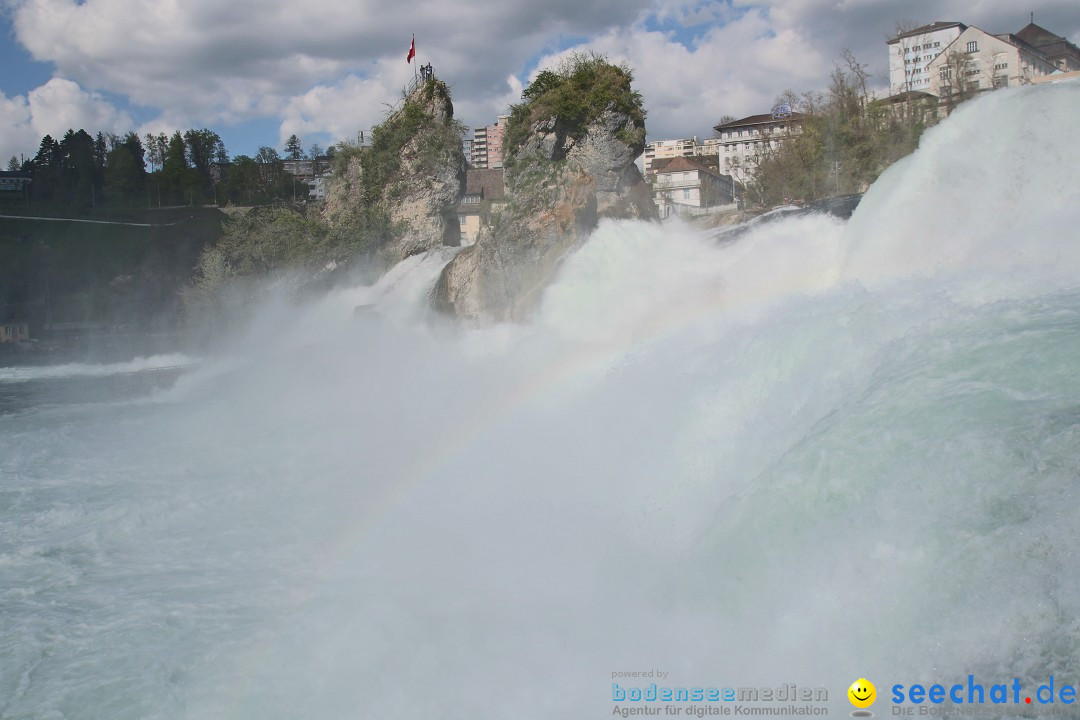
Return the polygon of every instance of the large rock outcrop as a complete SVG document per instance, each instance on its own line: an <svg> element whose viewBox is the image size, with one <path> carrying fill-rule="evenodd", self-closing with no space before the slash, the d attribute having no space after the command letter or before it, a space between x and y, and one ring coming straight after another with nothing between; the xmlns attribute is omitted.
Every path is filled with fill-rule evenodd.
<svg viewBox="0 0 1080 720"><path fill-rule="evenodd" d="M504 141L509 148L505 161L507 205L496 212L473 246L465 248L443 271L432 294L435 308L459 317L477 320L515 320L523 318L535 305L562 258L587 238L601 218L655 219L656 211L647 186L634 162L644 149L644 119L639 96L631 92L629 71L603 63L599 72L579 73L580 67L567 68L560 74L542 73L536 82L544 85L529 102L514 108ZM598 60L587 57L578 62L595 72ZM608 101L601 106L588 107L597 96ZM587 82L612 84L594 89Z"/></svg>
<svg viewBox="0 0 1080 720"><path fill-rule="evenodd" d="M453 107L447 87L441 80L431 79L420 83L372 134L371 147L357 148L341 164L329 189L324 215L330 226L340 231L364 234L360 244L384 267L389 267L412 255L445 245L458 245L460 234L455 211L464 190L466 165L460 138L462 130L453 119Z"/></svg>

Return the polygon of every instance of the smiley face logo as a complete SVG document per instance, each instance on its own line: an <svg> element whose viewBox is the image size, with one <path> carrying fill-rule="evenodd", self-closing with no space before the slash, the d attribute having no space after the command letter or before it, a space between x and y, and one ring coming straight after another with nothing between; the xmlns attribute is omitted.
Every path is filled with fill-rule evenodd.
<svg viewBox="0 0 1080 720"><path fill-rule="evenodd" d="M848 696L851 703L857 708L866 708L873 704L876 697L876 688L872 683L864 678L860 678L851 685L848 690Z"/></svg>

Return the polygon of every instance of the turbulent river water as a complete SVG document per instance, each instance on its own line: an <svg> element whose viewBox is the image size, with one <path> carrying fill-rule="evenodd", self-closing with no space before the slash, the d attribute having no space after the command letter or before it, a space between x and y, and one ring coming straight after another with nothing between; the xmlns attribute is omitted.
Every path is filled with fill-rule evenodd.
<svg viewBox="0 0 1080 720"><path fill-rule="evenodd" d="M1080 82L996 92L961 108L874 184L849 222L812 215L764 224L727 246L680 225L605 222L564 267L527 324L468 329L427 315L427 294L452 250L409 259L373 286L340 290L302 306L267 302L254 325L163 392L140 398L22 404L0 415L0 718L603 718L613 712L613 685L825 687L832 716L848 714L847 686L862 676L878 684L877 716L888 716L892 684L968 682L1080 682L1080 192ZM0 387L189 362L189 358L151 358L142 364L0 371ZM613 673L660 669L668 678L613 679Z"/></svg>

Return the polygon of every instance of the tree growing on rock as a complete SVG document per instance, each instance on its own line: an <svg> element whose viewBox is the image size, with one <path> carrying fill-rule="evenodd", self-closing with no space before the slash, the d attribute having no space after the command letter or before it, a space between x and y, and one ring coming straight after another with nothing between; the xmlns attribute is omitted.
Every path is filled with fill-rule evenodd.
<svg viewBox="0 0 1080 720"><path fill-rule="evenodd" d="M512 107L503 142L507 207L493 215L491 226L482 229L475 244L458 254L442 272L432 296L437 309L462 317L486 321L523 318L535 305L562 258L592 233L600 218L656 218L656 206L634 161L644 150L645 112L641 95L632 88L633 73L628 67L612 65L603 56L574 54L555 69L542 71L523 93L523 102Z"/></svg>

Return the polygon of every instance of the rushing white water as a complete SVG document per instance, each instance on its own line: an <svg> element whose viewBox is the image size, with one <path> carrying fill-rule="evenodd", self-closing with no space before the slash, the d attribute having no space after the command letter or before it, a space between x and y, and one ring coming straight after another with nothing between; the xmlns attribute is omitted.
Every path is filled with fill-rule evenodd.
<svg viewBox="0 0 1080 720"><path fill-rule="evenodd" d="M128 361L104 364L78 363L68 363L56 365L0 367L0 383L18 383L31 381L88 377L98 377L191 365L195 363L194 358L178 353L170 353L145 357L138 357Z"/></svg>
<svg viewBox="0 0 1080 720"><path fill-rule="evenodd" d="M1080 643L1080 484L1080 264L1075 169L1080 163L1080 83L991 93L927 134L923 149L882 176L848 224L826 217L802 217L765 225L724 248L686 227L607 222L569 259L531 324L468 330L424 315L426 295L449 253L412 258L374 286L338 291L302 308L270 307L225 358L205 358L198 369L151 402L37 407L0 419L0 718L592 718L612 715L612 672L661 668L672 686L827 686L834 716L847 713L846 686L861 676L877 682L881 717L892 683L948 683L974 673L986 682L1074 682Z"/></svg>

